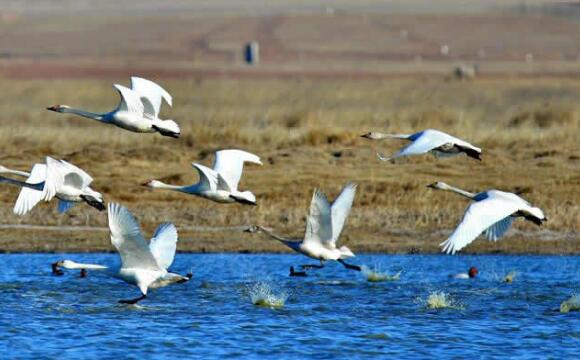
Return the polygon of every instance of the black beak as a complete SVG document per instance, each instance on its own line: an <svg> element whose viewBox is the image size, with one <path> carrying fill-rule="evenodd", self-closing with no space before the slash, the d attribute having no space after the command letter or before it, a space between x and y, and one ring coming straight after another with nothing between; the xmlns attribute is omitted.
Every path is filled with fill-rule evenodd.
<svg viewBox="0 0 580 360"><path fill-rule="evenodd" d="M56 106L50 106L52 107L47 107L46 110L55 111L56 113L57 109Z"/></svg>

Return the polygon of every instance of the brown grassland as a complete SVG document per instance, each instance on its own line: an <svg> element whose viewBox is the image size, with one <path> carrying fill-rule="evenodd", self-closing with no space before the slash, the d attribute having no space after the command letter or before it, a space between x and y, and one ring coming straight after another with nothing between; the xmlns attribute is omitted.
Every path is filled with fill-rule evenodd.
<svg viewBox="0 0 580 360"><path fill-rule="evenodd" d="M348 180L358 182L357 197L341 240L356 252L434 252L461 218L467 202L456 195L428 190L425 185L438 180L472 191L495 189L523 192L525 198L544 209L549 221L541 227L519 220L505 239L496 243L478 240L464 252L493 253L580 253L580 135L580 80L577 61L564 61L547 53L545 62L537 65L547 71L514 71L525 53L491 52L490 70L473 81L457 81L448 76L456 59L445 61L428 52L429 35L443 37L442 26L454 20L426 15L401 17L392 29L380 16L342 15L335 23L324 16L245 18L197 18L197 29L187 17L157 19L143 40L129 24L122 28L122 39L115 38L115 19L110 33L99 35L110 40L97 55L82 39L98 40L102 19L83 25L52 20L26 27L27 17L4 17L0 30L11 31L10 36L0 37L0 45L11 46L15 53L0 61L0 165L25 170L48 155L67 160L87 170L94 178L94 189L103 192L107 201L121 202L133 211L149 235L161 221L173 221L180 231L180 251L286 251L283 246L261 236L240 231L247 224L270 226L279 233L298 238L303 234L306 215L313 188L320 187L333 199ZM22 218L11 213L19 188L0 185L0 251L110 251L106 214L80 204L64 215L58 215L54 204L42 204ZM174 97L174 108L164 107L161 117L175 119L182 127L182 137L178 140L151 134L136 134L81 118L45 111L44 107L60 103L97 112L111 110L119 99L111 83L127 84L129 74L145 75L161 83ZM216 204L200 198L139 186L150 178L177 184L188 184L198 181L190 162L212 163L214 150L237 147L260 155L265 166L246 165L240 188L256 193L258 207ZM391 163L380 162L374 152L394 152L403 144L396 140L371 142L359 136L370 130L398 133L409 133L431 127L454 134L483 148L482 163L465 157L438 159L428 156L410 158ZM264 68L249 69L229 60L228 49L248 37L262 33L278 35L260 38L262 43L279 50L263 53ZM579 22L552 18L529 17L548 32L552 29L561 47L577 51ZM386 42L382 45L402 50L397 54L382 51L373 37L365 49L335 47L365 43L364 34L383 29L385 38L396 39L402 27L423 31L421 41L406 45ZM139 44L156 34L162 39L191 37L190 50L178 52L184 42L159 41L159 49L141 49ZM332 25L342 24L350 29L344 43L336 36L316 50L316 38L304 32L334 34L338 28ZM526 33L528 24L501 13L499 24ZM417 52L432 65L399 67ZM487 17L472 16L468 21L492 31L494 23ZM299 70L291 67L296 51L289 44L305 46ZM58 43L55 57L48 56L47 42L63 38L75 46ZM473 45L460 38L456 47L474 54ZM153 61L164 53L170 54L169 64ZM192 53L199 55L191 66L185 61ZM357 64L366 64L371 72L360 70ZM561 74L550 69L572 69ZM122 57L123 44L130 55ZM542 48L530 41L529 47Z"/></svg>

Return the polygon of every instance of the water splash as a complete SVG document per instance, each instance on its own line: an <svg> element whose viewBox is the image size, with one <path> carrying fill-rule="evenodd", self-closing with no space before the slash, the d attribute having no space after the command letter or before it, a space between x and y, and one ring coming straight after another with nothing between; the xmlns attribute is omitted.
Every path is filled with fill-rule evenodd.
<svg viewBox="0 0 580 360"><path fill-rule="evenodd" d="M287 299L290 295L285 291L280 291L276 293L271 284L267 282L257 282L246 286L247 290L251 300L254 305L259 306L273 308L281 308L284 306Z"/></svg>
<svg viewBox="0 0 580 360"><path fill-rule="evenodd" d="M426 307L430 309L441 309L448 308L459 309L463 309L463 307L453 299L451 297L449 294L442 291L431 291L425 300L420 299L420 302Z"/></svg>
<svg viewBox="0 0 580 360"><path fill-rule="evenodd" d="M395 281L400 279L401 271L393 275L383 272L378 267L372 268L372 269L365 265L361 266L361 273L366 277L367 281L372 282Z"/></svg>
<svg viewBox="0 0 580 360"><path fill-rule="evenodd" d="M567 300L561 303L560 308L560 312L563 313L567 313L571 311L580 311L580 295L573 295Z"/></svg>
<svg viewBox="0 0 580 360"><path fill-rule="evenodd" d="M512 283L515 278L516 278L517 274L517 272L515 271L510 271L507 275L506 274L502 280L505 283Z"/></svg>

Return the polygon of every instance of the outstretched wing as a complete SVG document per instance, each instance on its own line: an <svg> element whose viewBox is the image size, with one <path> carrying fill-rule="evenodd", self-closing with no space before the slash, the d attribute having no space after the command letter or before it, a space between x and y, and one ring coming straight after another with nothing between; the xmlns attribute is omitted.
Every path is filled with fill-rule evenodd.
<svg viewBox="0 0 580 360"><path fill-rule="evenodd" d="M172 106L172 97L166 90L154 82L149 80L138 77L131 77L131 89L139 95L144 106L144 112L145 116L151 119L156 119L158 116L162 102L162 100L165 100L169 106Z"/></svg>
<svg viewBox="0 0 580 360"><path fill-rule="evenodd" d="M61 214L66 212L71 208L73 207L75 203L70 201L67 201L59 199L58 206L58 210Z"/></svg>
<svg viewBox="0 0 580 360"><path fill-rule="evenodd" d="M323 243L328 243L332 241L332 231L331 208L329 203L324 193L322 193L319 189L315 189L311 202L309 214L307 218L306 231L304 239L305 244L310 242Z"/></svg>
<svg viewBox="0 0 580 360"><path fill-rule="evenodd" d="M122 268L131 268L155 270L162 270L157 263L143 237L141 231L139 224L133 215L124 207L115 203L108 203L108 214L109 226L111 234L111 242L119 253L122 263Z"/></svg>
<svg viewBox="0 0 580 360"><path fill-rule="evenodd" d="M354 183L348 183L343 189L341 193L337 198L332 205L331 209L332 221L332 243L335 247L335 245L341 233L353 203L356 192L357 185Z"/></svg>
<svg viewBox="0 0 580 360"><path fill-rule="evenodd" d="M140 116L144 116L144 106L138 93L124 86L117 84L114 85L121 97L121 100L118 108L120 111L124 111L136 114Z"/></svg>
<svg viewBox="0 0 580 360"><path fill-rule="evenodd" d="M169 223L162 223L156 230L154 235L149 245L149 248L158 265L167 270L171 265L174 259L178 238L177 230L173 224Z"/></svg>
<svg viewBox="0 0 580 360"><path fill-rule="evenodd" d="M426 130L416 134L411 135L412 142L393 155L391 158L396 158L406 156L424 154L438 147L450 142L451 137L446 134L439 131Z"/></svg>
<svg viewBox="0 0 580 360"><path fill-rule="evenodd" d="M57 193L61 189L64 184L64 179L66 171L62 162L47 156L46 159L46 176L44 189L43 194L43 201L50 201Z"/></svg>
<svg viewBox="0 0 580 360"><path fill-rule="evenodd" d="M228 184L231 190L233 191L238 189L238 185L242 175L244 162L249 162L262 165L259 157L246 151L231 149L233 150L225 150L217 151L215 157L215 161L212 168L223 177Z"/></svg>
<svg viewBox="0 0 580 360"><path fill-rule="evenodd" d="M213 191L217 190L218 182L218 173L211 169L203 165L195 163L192 163L192 165L198 172L200 178L199 183L202 188Z"/></svg>
<svg viewBox="0 0 580 360"><path fill-rule="evenodd" d="M443 248L443 252L454 254L455 252L460 250L477 238L480 234L491 226L499 222L504 220L518 210L520 204L501 197L489 197L483 200L475 202L469 205L465 213L461 222L447 240L440 244Z"/></svg>
<svg viewBox="0 0 580 360"><path fill-rule="evenodd" d="M80 168L63 160L60 160L64 170L66 171L65 176L65 185L70 185L77 186L81 189L88 187L92 183L93 179L90 175Z"/></svg>
<svg viewBox="0 0 580 360"><path fill-rule="evenodd" d="M22 187L14 207L13 212L18 215L23 215L30 211L36 204L42 200L44 195L44 191L35 190L27 187ZM26 181L26 183L36 184L44 182L46 179L46 164L35 164L32 169L30 175Z"/></svg>
<svg viewBox="0 0 580 360"><path fill-rule="evenodd" d="M503 219L495 223L485 230L485 235L487 239L492 241L496 241L502 237L509 229L513 221L513 216L508 216Z"/></svg>

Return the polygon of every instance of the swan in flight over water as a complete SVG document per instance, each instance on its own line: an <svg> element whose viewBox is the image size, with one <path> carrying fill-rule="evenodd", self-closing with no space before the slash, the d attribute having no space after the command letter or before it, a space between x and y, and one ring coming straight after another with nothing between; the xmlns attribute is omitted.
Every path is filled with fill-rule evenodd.
<svg viewBox="0 0 580 360"><path fill-rule="evenodd" d="M101 193L95 191L89 187L93 180L91 176L81 169L63 160L56 160L50 157L46 157L46 164L39 163L34 165L30 173L22 172L11 170L2 172L12 173L28 177L25 183L24 182L0 176L0 182L10 183L23 187L14 206L14 213L18 215L23 215L29 212L40 200L49 201L55 197L59 199L58 206L59 213L64 213L76 203L85 202L100 211L105 210L104 200Z"/></svg>
<svg viewBox="0 0 580 360"><path fill-rule="evenodd" d="M255 195L249 191L239 191L238 187L242 174L244 162L248 162L260 165L263 165L259 157L244 150L221 150L216 152L215 157L215 161L212 169L200 164L192 163L192 166L198 171L200 180L197 184L182 186L166 184L157 180L150 180L141 185L148 187L171 190L199 196L220 203L232 203L236 202L249 205L257 205Z"/></svg>
<svg viewBox="0 0 580 360"><path fill-rule="evenodd" d="M504 235L511 225L514 218L518 217L522 217L538 225L540 225L547 220L542 210L537 207L533 207L530 203L513 193L496 190L489 190L475 194L453 187L442 182L436 182L427 186L430 188L451 191L468 198L474 201L467 208L461 222L447 240L440 244L443 248L443 252L453 254L468 245L473 241L482 233L490 240L496 241Z"/></svg>
<svg viewBox="0 0 580 360"><path fill-rule="evenodd" d="M155 289L176 283L182 283L190 280L193 274L188 274L184 276L166 271L174 261L178 237L177 230L172 223L162 223L157 229L148 246L141 232L140 226L135 217L124 207L115 203L108 203L108 216L111 235L111 243L117 250L121 258L121 268L114 271L103 265L78 263L70 260L62 260L52 264L53 272L59 272L61 267L68 269L81 269L104 270L110 275L138 287L142 295L136 299L118 301L125 304L134 304L146 298L148 289Z"/></svg>
<svg viewBox="0 0 580 360"><path fill-rule="evenodd" d="M302 265L302 269L319 268L323 268L325 261L335 260L339 262L345 267L352 270L361 271L360 266L348 264L343 259L356 256L348 247L344 246L337 248L336 243L341 233L352 206L356 191L356 184L352 183L348 183L331 206L325 195L320 190L316 189L313 195L307 220L305 237L301 240L292 240L281 237L271 232L270 230L260 226L252 226L244 231L254 233L260 231L279 241L293 250L306 256L320 261L320 265ZM291 274L295 272L291 267Z"/></svg>
<svg viewBox="0 0 580 360"><path fill-rule="evenodd" d="M57 105L46 108L49 110L61 113L70 113L120 127L133 132L144 133L152 133L157 132L164 136L176 138L180 137L180 129L177 123L172 120L162 120L158 118L161 105L163 100L172 107L172 97L167 91L152 81L137 77L131 77L131 89L119 84L114 84L114 88L120 93L121 100L117 108L110 112L106 113L94 113L78 109L72 108L66 105Z"/></svg>
<svg viewBox="0 0 580 360"><path fill-rule="evenodd" d="M448 157L464 153L468 156L481 161L481 149L467 142L440 131L431 129L429 129L409 135L405 134L386 134L378 132L370 132L361 136L372 140L377 140L389 138L401 139L411 141L411 143L404 147L396 153L389 157L385 157L382 153L377 153L378 158L383 161L387 161L406 156L424 154L430 152L436 157Z"/></svg>

